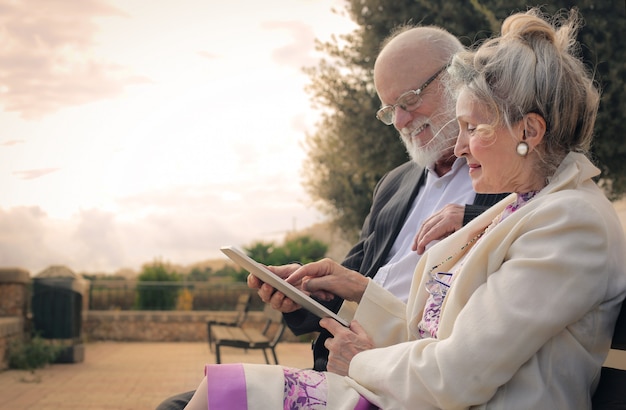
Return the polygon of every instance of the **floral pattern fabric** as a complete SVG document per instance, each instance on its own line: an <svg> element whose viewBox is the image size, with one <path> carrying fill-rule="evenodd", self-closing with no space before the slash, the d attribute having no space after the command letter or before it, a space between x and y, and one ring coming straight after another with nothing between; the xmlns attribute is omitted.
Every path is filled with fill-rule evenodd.
<svg viewBox="0 0 626 410"><path fill-rule="evenodd" d="M432 278L426 284L427 289L430 294L427 300L422 319L418 325L418 330L422 338L430 337L437 338L437 334L443 301L446 295L448 290L452 285L454 274L462 267L462 259L452 273L446 273L440 272L432 274ZM500 216L494 220L484 232L487 233L495 225L520 208L533 198L539 191L531 191L526 193L521 193L517 195L516 201L506 207ZM476 242L480 235L468 243L464 248L471 244Z"/></svg>
<svg viewBox="0 0 626 410"><path fill-rule="evenodd" d="M328 390L325 375L320 372L309 370L302 370L290 368L284 368L284 410L290 410L309 409L314 410L326 408Z"/></svg>

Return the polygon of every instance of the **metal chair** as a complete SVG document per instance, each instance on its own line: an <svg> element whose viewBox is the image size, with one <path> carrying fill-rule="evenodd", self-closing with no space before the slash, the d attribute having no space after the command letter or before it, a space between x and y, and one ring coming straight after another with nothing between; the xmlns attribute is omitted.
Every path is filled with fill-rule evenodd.
<svg viewBox="0 0 626 410"><path fill-rule="evenodd" d="M209 345L210 351L212 351L213 340L212 339L212 333L211 328L216 325L223 326L227 326L240 327L246 319L251 303L251 294L246 292L239 295L235 308L236 315L233 319L229 321L223 320L212 320L207 322L208 341Z"/></svg>

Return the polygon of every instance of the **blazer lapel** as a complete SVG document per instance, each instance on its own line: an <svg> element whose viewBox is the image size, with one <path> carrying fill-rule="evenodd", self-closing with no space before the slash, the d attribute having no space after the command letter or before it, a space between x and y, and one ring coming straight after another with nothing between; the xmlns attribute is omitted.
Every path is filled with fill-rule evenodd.
<svg viewBox="0 0 626 410"><path fill-rule="evenodd" d="M366 276L373 277L384 262L394 241L402 227L413 202L424 182L424 170L416 165L409 170L402 179L400 185L397 189L396 193L392 195L383 210L391 210L391 212L380 212L377 216L375 241L371 244L372 248L369 254L371 256L370 263L364 260L363 266L367 266Z"/></svg>

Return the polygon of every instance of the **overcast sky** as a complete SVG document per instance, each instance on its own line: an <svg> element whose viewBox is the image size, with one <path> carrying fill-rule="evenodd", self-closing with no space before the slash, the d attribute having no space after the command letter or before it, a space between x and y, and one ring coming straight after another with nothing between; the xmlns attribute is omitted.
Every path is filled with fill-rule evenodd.
<svg viewBox="0 0 626 410"><path fill-rule="evenodd" d="M17 266L36 274L50 265L65 265L78 272L112 272L122 268L139 269L142 264L157 259L177 264L187 264L220 256L218 247L225 244L245 245L254 241L278 239L294 227L300 229L322 220L301 187L301 170L305 152L302 144L306 131L312 131L317 117L304 90L307 79L300 68L315 64L314 40L353 30L351 21L331 12L332 8L344 10L340 0L157 0L0 0L0 188L0 267Z"/></svg>

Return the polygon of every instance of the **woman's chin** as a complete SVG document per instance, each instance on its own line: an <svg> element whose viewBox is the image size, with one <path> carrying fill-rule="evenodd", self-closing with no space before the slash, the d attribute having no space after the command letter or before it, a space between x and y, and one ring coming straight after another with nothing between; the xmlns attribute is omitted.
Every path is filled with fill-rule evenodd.
<svg viewBox="0 0 626 410"><path fill-rule="evenodd" d="M489 194L496 193L490 187L485 185L486 184L482 184L480 180L474 180L473 178L472 183L473 189L476 193L483 194Z"/></svg>

